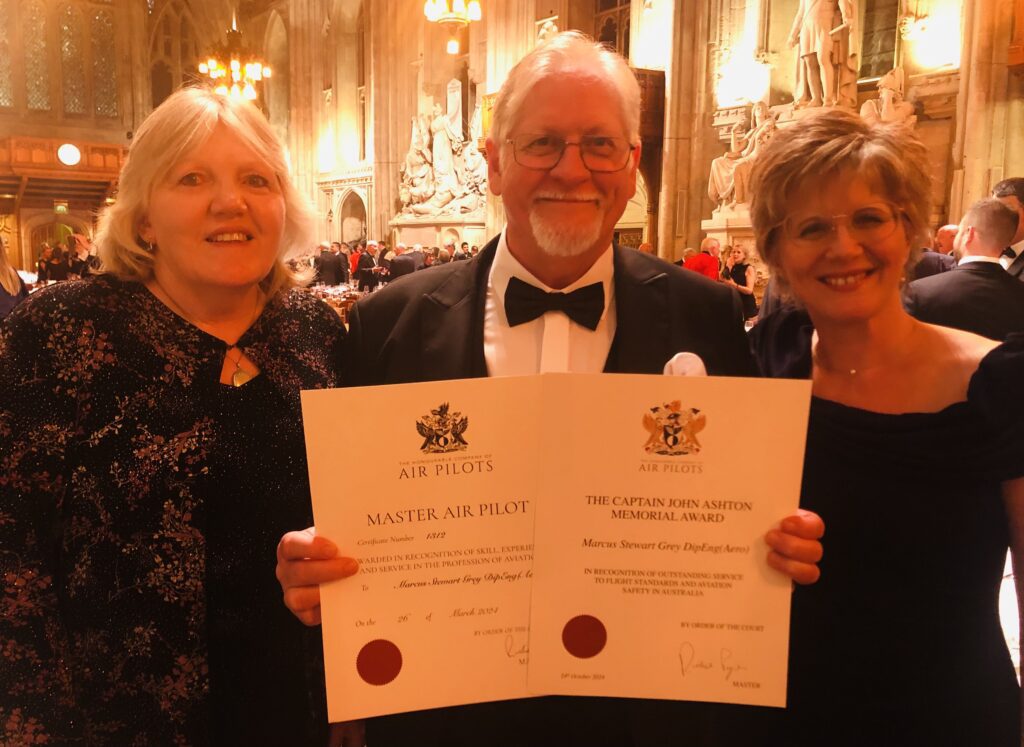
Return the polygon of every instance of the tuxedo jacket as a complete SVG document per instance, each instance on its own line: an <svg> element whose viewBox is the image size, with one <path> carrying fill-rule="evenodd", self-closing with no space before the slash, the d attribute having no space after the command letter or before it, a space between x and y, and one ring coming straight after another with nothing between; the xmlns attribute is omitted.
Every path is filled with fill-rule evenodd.
<svg viewBox="0 0 1024 747"><path fill-rule="evenodd" d="M364 252L359 257L357 265L356 279L360 288L367 287L374 288L378 282L378 274L372 270L379 266L377 260L368 252Z"/></svg>
<svg viewBox="0 0 1024 747"><path fill-rule="evenodd" d="M414 272L424 267L424 256L422 252L418 252L412 251L397 256L391 261L390 270L390 279L394 279Z"/></svg>
<svg viewBox="0 0 1024 747"><path fill-rule="evenodd" d="M1024 282L1014 278L998 264L982 262L970 262L951 271L914 281L907 288L903 301L909 313L921 321L966 330L997 340L1004 340L1010 333L1024 331Z"/></svg>
<svg viewBox="0 0 1024 747"><path fill-rule="evenodd" d="M1024 282L1024 251L1022 251L1008 267L1007 272L1018 280Z"/></svg>
<svg viewBox="0 0 1024 747"><path fill-rule="evenodd" d="M483 348L484 308L487 282L497 243L495 238L471 261L449 263L416 273L356 303L349 314L349 349L346 380L352 386L482 377L488 375ZM700 355L710 375L757 376L744 331L741 300L733 288L713 282L648 255L615 247L613 261L616 304L616 331L604 372L661 374L665 363L678 352L687 351Z"/></svg>
<svg viewBox="0 0 1024 747"><path fill-rule="evenodd" d="M950 255L926 250L921 253L921 257L915 266L911 269L911 280L916 280L946 272L952 270L956 265L956 260Z"/></svg>
<svg viewBox="0 0 1024 747"><path fill-rule="evenodd" d="M315 264L318 282L324 283L326 285L337 285L343 282L347 276L346 268L344 266L344 260L340 255L336 255L329 251L322 251L316 259Z"/></svg>
<svg viewBox="0 0 1024 747"><path fill-rule="evenodd" d="M357 302L350 311L346 381L347 385L369 385L480 377L488 375L483 348L483 321L487 282L497 243L494 239L475 258L416 272ZM437 709L371 719L367 723L367 746L455 747L461 745L550 745L590 747L625 745L702 744L714 744L714 738L697 736L715 729L714 705L649 700L543 697ZM615 246L613 260L617 322L605 372L661 374L665 363L677 352L689 351L701 356L710 375L753 376L757 373L744 330L741 301L734 290L648 255Z"/></svg>

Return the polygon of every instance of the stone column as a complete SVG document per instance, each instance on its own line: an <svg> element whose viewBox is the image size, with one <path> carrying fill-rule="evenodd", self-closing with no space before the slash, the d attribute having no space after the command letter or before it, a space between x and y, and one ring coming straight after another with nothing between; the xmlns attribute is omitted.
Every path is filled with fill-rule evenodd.
<svg viewBox="0 0 1024 747"><path fill-rule="evenodd" d="M704 40L708 38L708 2L677 3L673 17L672 53L666 76L665 131L663 169L658 213L657 248L658 255L670 261L678 259L686 245L697 243L706 177L700 166L703 161L702 145L706 112L707 55Z"/></svg>
<svg viewBox="0 0 1024 747"><path fill-rule="evenodd" d="M317 136L319 132L321 93L318 89L319 81L319 56L322 38L321 31L323 15L320 11L321 0L291 0L287 19L289 43L289 74L290 80L289 103L290 108L289 147L296 184L314 205L318 204L316 192L316 178L318 174L317 155Z"/></svg>
<svg viewBox="0 0 1024 747"><path fill-rule="evenodd" d="M487 25L486 93L491 94L497 93L512 67L534 46L536 11L534 0L528 0L523 2L489 3L484 21ZM485 232L488 237L496 235L505 223L504 212L500 197L488 193L485 223Z"/></svg>
<svg viewBox="0 0 1024 747"><path fill-rule="evenodd" d="M964 0L960 89L957 101L956 130L952 158L953 177L950 195L949 220L957 221L973 202L988 195L994 183L1004 178L1003 165L1006 161L1010 108L1007 101L1008 83L1007 57L1012 28L1013 8L1011 3L995 3L984 0Z"/></svg>

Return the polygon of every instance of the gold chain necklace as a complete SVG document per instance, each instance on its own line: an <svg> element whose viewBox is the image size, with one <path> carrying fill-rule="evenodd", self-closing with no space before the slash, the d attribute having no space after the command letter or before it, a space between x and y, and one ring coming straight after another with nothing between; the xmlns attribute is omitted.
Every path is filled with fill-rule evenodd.
<svg viewBox="0 0 1024 747"><path fill-rule="evenodd" d="M242 368L241 361L244 355L244 351L237 347L237 339L235 344L228 344L226 340L220 339L228 345L224 356L236 367L231 376L231 382L234 387L240 387L246 384L257 375ZM200 325L195 321L162 285L154 274L153 281L156 286L173 306L179 315L194 326L201 329ZM260 312L262 296L262 292L257 286L256 300L253 313L245 327L246 331L254 323ZM230 353L237 350L237 357L232 357Z"/></svg>

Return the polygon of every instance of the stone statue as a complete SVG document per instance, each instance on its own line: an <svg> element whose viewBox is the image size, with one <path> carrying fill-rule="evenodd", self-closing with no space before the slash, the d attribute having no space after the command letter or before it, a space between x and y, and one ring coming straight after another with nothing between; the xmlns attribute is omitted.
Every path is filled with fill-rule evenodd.
<svg viewBox="0 0 1024 747"><path fill-rule="evenodd" d="M918 119L914 114L914 106L903 99L904 93L904 72L902 67L897 67L884 75L878 82L879 99L865 101L860 110L861 117L870 124L883 123L902 123L912 127Z"/></svg>
<svg viewBox="0 0 1024 747"><path fill-rule="evenodd" d="M709 196L717 205L717 209L749 203L749 182L753 164L766 143L775 132L775 120L765 102L759 100L752 108L749 132L743 123L738 123L733 129L731 136L730 150L724 155L712 161L708 187Z"/></svg>
<svg viewBox="0 0 1024 747"><path fill-rule="evenodd" d="M859 31L856 26L858 17L855 0L800 0L789 39L790 46L798 49L796 84L794 91L794 104L798 107L839 106L855 109L857 98L857 79L859 71Z"/></svg>
<svg viewBox="0 0 1024 747"><path fill-rule="evenodd" d="M401 176L399 195L404 207L401 214L415 216L437 216L473 213L482 209L486 188L487 162L475 144L480 131L481 110L479 106L475 109L469 140L463 140L461 133L461 105L455 111L460 121L453 121L452 112L444 113L440 105L434 104L430 117L413 117L410 149L400 170Z"/></svg>
<svg viewBox="0 0 1024 747"><path fill-rule="evenodd" d="M428 125L415 115L412 119L410 148L400 169L401 182L399 188L399 196L404 206L426 202L434 194L434 184Z"/></svg>

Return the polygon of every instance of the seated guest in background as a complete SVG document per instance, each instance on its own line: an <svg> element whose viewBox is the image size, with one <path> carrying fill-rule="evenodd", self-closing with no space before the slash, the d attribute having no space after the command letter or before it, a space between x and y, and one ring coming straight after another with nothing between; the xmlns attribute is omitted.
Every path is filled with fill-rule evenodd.
<svg viewBox="0 0 1024 747"><path fill-rule="evenodd" d="M269 552L282 532L312 518L298 390L336 386L344 329L331 308L293 287L299 282L282 260L309 247L313 216L289 178L283 147L263 115L252 105L200 88L185 88L166 99L138 128L119 179L118 200L101 214L97 243L106 274L41 290L23 303L0 325L0 456L5 472L0 485L0 576L6 579L0 629L5 651L0 697L8 729L30 724L35 743L137 745L203 744L324 745L326 731L319 635L309 636L283 608ZM21 745L23 734L7 732L0 742Z"/></svg>
<svg viewBox="0 0 1024 747"><path fill-rule="evenodd" d="M451 256L449 252L448 248L441 248L438 253L435 264L441 265L446 264L451 261Z"/></svg>
<svg viewBox="0 0 1024 747"><path fill-rule="evenodd" d="M19 303L28 297L28 290L18 273L10 263L4 239L0 236L0 320L8 316Z"/></svg>
<svg viewBox="0 0 1024 747"><path fill-rule="evenodd" d="M716 239L707 236L701 243L700 252L685 260L683 264L684 268L704 275L712 280L718 281L720 277L720 264L719 260L720 250L720 242Z"/></svg>
<svg viewBox="0 0 1024 747"><path fill-rule="evenodd" d="M1012 332L1024 332L1024 284L1013 278L999 263L999 258L1017 230L1018 216L1014 211L995 198L985 198L972 206L962 220L955 241L959 262L953 271L912 282L905 291L904 304L911 315L922 321L970 331L996 340L1005 340Z"/></svg>
<svg viewBox="0 0 1024 747"><path fill-rule="evenodd" d="M655 255L655 250L653 244L646 242L642 242L637 248L637 250L643 253L651 255Z"/></svg>
<svg viewBox="0 0 1024 747"><path fill-rule="evenodd" d="M1014 277L1024 283L1024 177L1013 177L999 182L994 186L992 196L999 200L1012 209L1018 214L1018 227L1011 243L1005 250L1000 260L1003 267Z"/></svg>
<svg viewBox="0 0 1024 747"><path fill-rule="evenodd" d="M470 249L470 256L471 258L476 257L479 252L479 247L475 245L472 245Z"/></svg>
<svg viewBox="0 0 1024 747"><path fill-rule="evenodd" d="M578 32L567 32L532 50L512 69L497 98L487 151L490 189L502 198L507 224L473 262L456 262L410 277L358 302L352 309L347 384L361 385L574 371L660 374L676 352L691 351L701 358L710 374L739 376L756 374L744 333L741 306L735 291L647 255L613 245L614 228L635 190L640 151L638 82L624 59ZM367 721L367 745L550 745L571 746L699 744L711 706L690 703L601 698L535 698L404 714ZM353 574L356 561L339 557L336 545L306 529L281 538L278 570L286 603L306 624L319 624L319 583ZM822 528L817 517L800 514L784 519L785 533L769 532L769 564L801 582L814 581ZM551 291L571 295L567 306L538 309L536 301L557 302Z"/></svg>
<svg viewBox="0 0 1024 747"><path fill-rule="evenodd" d="M748 320L757 317L758 313L757 303L755 298L756 270L746 262L746 252L742 247L736 246L725 247L728 251L725 268L723 272L725 282L733 287L739 292L743 307L744 318Z"/></svg>
<svg viewBox="0 0 1024 747"><path fill-rule="evenodd" d="M928 150L909 129L896 125L868 125L855 114L836 109L818 112L775 134L755 165L751 215L758 248L777 280L804 308L784 308L761 320L750 335L765 372L773 376L811 378L813 390L800 506L819 513L828 527L828 549L821 562L821 583L794 590L787 708L764 710L745 739L722 733L722 744L807 745L976 745L1020 747L1020 690L998 617L999 591L1008 544L1016 561L1024 550L1024 402L1018 392L1024 376L1024 336L1001 345L972 333L922 323L906 313L899 297L902 280L925 236L931 191ZM736 728L755 711L746 710L725 728ZM1016 575L1019 595L1024 576Z"/></svg>

